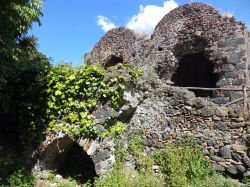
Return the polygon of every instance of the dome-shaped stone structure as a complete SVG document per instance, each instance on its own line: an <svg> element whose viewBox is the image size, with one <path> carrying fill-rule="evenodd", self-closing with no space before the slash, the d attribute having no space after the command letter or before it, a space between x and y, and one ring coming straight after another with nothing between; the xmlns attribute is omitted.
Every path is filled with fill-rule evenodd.
<svg viewBox="0 0 250 187"><path fill-rule="evenodd" d="M115 65L115 64L124 62L125 63L131 63L135 58L135 57L139 55L140 49L139 51L140 46L144 43L140 37L135 33L132 30L122 27L118 28L116 28L109 31L105 34L95 46L86 57L87 62L91 64L93 63L97 63L103 65L101 66L107 67Z"/></svg>
<svg viewBox="0 0 250 187"><path fill-rule="evenodd" d="M221 16L218 11L209 5L200 3L191 3L179 7L175 9L168 14L158 23L152 36L151 41L154 46L149 57L149 62L155 61L153 65L161 77L171 78L175 85L189 87L206 87L210 88L221 87L239 87L244 85L247 77L247 64L248 32L246 26L241 22L235 21L234 17L229 17ZM239 95L239 93L233 93L229 92L225 95L222 93L206 92L196 95L201 96L223 96L227 100L235 99L235 95ZM155 56L154 54L161 51L164 52L169 50L172 55L163 57L159 55ZM170 70L172 71L165 71L165 69Z"/></svg>
<svg viewBox="0 0 250 187"><path fill-rule="evenodd" d="M235 21L233 17L224 17L220 15L219 11L218 11L209 5L200 3L192 3L183 5L171 11L171 12L164 16L162 20L158 23L152 36L152 42L159 48L165 50L167 49L172 50L178 46L186 45L185 50L175 51L177 54L184 52L190 52L194 53L206 45L213 45L213 43L223 39L228 39L236 36L240 38L244 36L244 31L246 28L244 24L240 22ZM236 44L238 43L232 42Z"/></svg>
<svg viewBox="0 0 250 187"><path fill-rule="evenodd" d="M105 34L86 57L87 63L98 63L105 67L113 66L121 62L135 65L145 70L152 71L159 75L159 79L171 79L175 86L190 87L217 88L222 88L226 87L233 88L240 88L245 85L249 76L248 69L250 57L249 51L250 45L249 33L244 23L235 20L234 17L227 16L223 16L215 9L209 5L201 3L193 3L180 6L163 17L156 27L152 35L150 40L140 37L134 32L124 27L112 29ZM235 99L242 97L242 92L195 91L197 96L208 97L214 97L217 103L226 103Z"/></svg>

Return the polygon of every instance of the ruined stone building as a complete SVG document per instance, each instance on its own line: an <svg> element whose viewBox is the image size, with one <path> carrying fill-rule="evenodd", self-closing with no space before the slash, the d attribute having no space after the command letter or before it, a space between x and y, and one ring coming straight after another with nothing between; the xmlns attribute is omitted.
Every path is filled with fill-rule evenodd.
<svg viewBox="0 0 250 187"><path fill-rule="evenodd" d="M175 141L176 137L183 138L192 135L198 143L204 147L204 154L210 161L214 169L224 172L233 176L250 176L250 150L248 145L250 141L250 130L249 115L246 111L247 107L247 89L249 83L250 51L250 35L245 24L237 20L233 17L223 16L215 9L207 4L193 3L181 6L168 13L157 25L152 35L149 39L141 36L126 28L116 28L109 31L104 35L86 57L88 64L99 63L106 68L121 63L128 63L144 70L145 74L136 88L126 90L124 97L126 104L117 112L126 118L129 129L140 128L144 130L144 135L147 140L147 152L162 148L167 141ZM101 174L110 167L114 161L114 151L112 141L107 139L101 142L97 140L88 141L83 138L74 144L82 146L93 162L96 174ZM52 142L59 137L48 138L42 145L40 164L44 168L56 168L53 158L56 153L52 151L56 144ZM62 145L73 145L72 140L62 138ZM213 90L186 89L182 87L217 88ZM104 107L95 111L96 118L102 118L97 114L108 109Z"/></svg>
<svg viewBox="0 0 250 187"><path fill-rule="evenodd" d="M99 62L105 67L111 66L119 62L130 63L146 69L151 68L158 74L159 78L164 78L171 79L176 86L189 86L210 88L231 87L240 87L245 85L248 76L247 67L249 63L249 33L244 23L237 21L232 17L223 17L211 6L199 3L194 3L179 7L168 14L160 21L156 27L154 32L149 40L143 39L132 31L125 28L120 28L114 29L106 33L95 46L87 57L87 61L91 63ZM242 93L232 92L223 93L207 91L195 91L197 96L213 96L215 103L226 103L235 99L242 97Z"/></svg>

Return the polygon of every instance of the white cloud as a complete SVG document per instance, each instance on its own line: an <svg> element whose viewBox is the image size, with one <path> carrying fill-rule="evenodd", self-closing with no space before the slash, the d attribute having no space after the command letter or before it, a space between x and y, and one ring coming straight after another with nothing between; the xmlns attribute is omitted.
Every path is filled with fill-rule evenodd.
<svg viewBox="0 0 250 187"><path fill-rule="evenodd" d="M151 35L154 29L157 24L162 18L164 16L169 12L175 8L179 6L178 5L174 0L166 0L163 5L164 6L148 5L146 6L140 5L140 10L138 14L131 17L131 18L127 24L125 26L136 31L137 32L141 33L145 33L149 35Z"/></svg>
<svg viewBox="0 0 250 187"><path fill-rule="evenodd" d="M98 18L97 23L101 28L104 32L106 32L116 27L117 26L106 17L102 16L98 16L97 18L97 20Z"/></svg>
<svg viewBox="0 0 250 187"><path fill-rule="evenodd" d="M149 5L145 5L147 6L140 5L140 9L138 13L130 18L130 19L126 25L126 27L131 29L137 32L142 33L149 35L151 35L155 27L163 17L164 16L169 12L179 6L178 5L175 1L176 0L166 0L164 1L163 6ZM106 17L100 15L100 16L96 17L98 18L97 23L105 33L107 31L116 27L117 26Z"/></svg>

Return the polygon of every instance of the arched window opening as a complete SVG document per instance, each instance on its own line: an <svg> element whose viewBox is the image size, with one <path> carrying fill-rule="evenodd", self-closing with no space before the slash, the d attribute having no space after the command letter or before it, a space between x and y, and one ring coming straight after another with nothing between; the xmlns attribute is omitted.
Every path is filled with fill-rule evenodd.
<svg viewBox="0 0 250 187"><path fill-rule="evenodd" d="M178 68L177 69L171 80L174 82L174 85L184 87L199 87L210 88L214 88L216 87L216 83L218 80L218 74L213 73L213 63L206 57L204 53L196 53L194 54L189 54L185 55L180 59ZM212 97L213 95L213 91L201 90L190 90L194 92L197 97Z"/></svg>
<svg viewBox="0 0 250 187"><path fill-rule="evenodd" d="M111 55L108 61L106 62L105 67L106 68L107 68L117 65L118 63L122 63L123 62L123 58L122 57L114 56L116 55Z"/></svg>

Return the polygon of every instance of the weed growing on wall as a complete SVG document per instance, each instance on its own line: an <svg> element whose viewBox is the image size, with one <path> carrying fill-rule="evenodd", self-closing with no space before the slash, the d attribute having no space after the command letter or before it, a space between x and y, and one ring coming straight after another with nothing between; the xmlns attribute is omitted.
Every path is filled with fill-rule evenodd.
<svg viewBox="0 0 250 187"><path fill-rule="evenodd" d="M169 186L181 186L189 184L191 185L198 184L202 181L206 179L207 177L212 176L212 171L207 161L205 161L201 150L194 142L193 140L189 140L185 142L177 145L172 143L167 145L165 149L160 151L155 154L155 159L156 163L160 166L161 170L165 177L166 184Z"/></svg>
<svg viewBox="0 0 250 187"><path fill-rule="evenodd" d="M122 136L117 137L116 163L111 170L105 175L99 178L95 178L93 183L90 182L83 184L78 183L77 181L70 178L66 179L59 179L54 172L47 171L44 173L40 174L39 178L52 184L55 183L59 186L66 186L70 187L76 186L89 187L93 186L98 187L155 187L161 186L172 187L209 187L213 186L220 187L245 187L247 186L235 180L228 179L217 173L212 171L207 161L205 161L202 155L201 149L190 139L180 144L176 144L170 143L166 145L167 146L151 155L144 154L145 147L145 143L141 135L142 131L138 131L136 130L130 134L130 138L128 142L125 141ZM135 165L128 167L127 163L129 155L133 155ZM160 166L160 173L155 173L152 169L153 164ZM131 156L130 161L131 163Z"/></svg>
<svg viewBox="0 0 250 187"><path fill-rule="evenodd" d="M142 72L127 65L119 64L106 70L97 65L85 65L75 69L67 64L61 64L52 69L48 76L49 82L49 87L47 91L48 95L48 104L47 114L49 121L48 130L54 132L62 132L72 137L84 135L91 137L95 136L99 133L93 121L92 113L97 105L110 102L110 107L114 109L119 108L122 103L122 96L127 83L135 84ZM112 131L122 130L118 127Z"/></svg>

